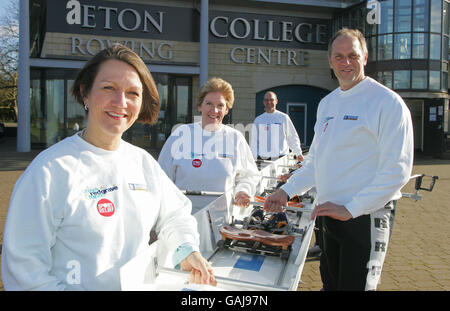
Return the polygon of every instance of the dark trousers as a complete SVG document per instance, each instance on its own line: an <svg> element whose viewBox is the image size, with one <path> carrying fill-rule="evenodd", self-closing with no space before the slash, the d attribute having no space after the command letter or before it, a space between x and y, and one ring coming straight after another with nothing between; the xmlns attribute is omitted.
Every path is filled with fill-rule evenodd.
<svg viewBox="0 0 450 311"><path fill-rule="evenodd" d="M381 210L369 215L365 215L346 221L341 221L333 219L329 217L322 217L322 246L321 244L322 254L320 260L320 271L324 290L375 290L378 283L387 248L388 243L392 230L396 204L396 201L391 201Z"/></svg>

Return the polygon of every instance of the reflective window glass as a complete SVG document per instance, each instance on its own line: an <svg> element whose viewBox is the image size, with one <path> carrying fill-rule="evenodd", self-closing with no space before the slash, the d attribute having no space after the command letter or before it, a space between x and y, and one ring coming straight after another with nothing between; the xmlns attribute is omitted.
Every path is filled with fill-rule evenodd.
<svg viewBox="0 0 450 311"><path fill-rule="evenodd" d="M189 107L189 90L190 90L188 85L176 85L174 91L175 93L176 91L175 97L177 109L176 123L188 123L189 121L189 112L190 114Z"/></svg>
<svg viewBox="0 0 450 311"><path fill-rule="evenodd" d="M381 21L378 32L379 34L392 33L393 31L393 0L386 0L388 1L378 2L380 3L381 13L380 12Z"/></svg>
<svg viewBox="0 0 450 311"><path fill-rule="evenodd" d="M366 22L367 10L365 7L362 7L358 9L359 26L360 26L359 28L363 34L364 34L368 35L367 31L368 31L367 27L368 23Z"/></svg>
<svg viewBox="0 0 450 311"><path fill-rule="evenodd" d="M448 13L449 8L449 4L446 2L444 2L443 16L443 20L444 24L443 26L444 34L449 34L449 11Z"/></svg>
<svg viewBox="0 0 450 311"><path fill-rule="evenodd" d="M45 129L44 108L41 100L42 96L41 91L42 90L40 80L38 79L34 79L30 81L30 124L31 144L38 144L45 143Z"/></svg>
<svg viewBox="0 0 450 311"><path fill-rule="evenodd" d="M411 88L414 89L426 89L427 87L427 80L428 82L427 75L427 70L413 70L412 73L412 84Z"/></svg>
<svg viewBox="0 0 450 311"><path fill-rule="evenodd" d="M359 25L358 11L356 10L354 10L350 12L350 22L351 28L356 29L360 28Z"/></svg>
<svg viewBox="0 0 450 311"><path fill-rule="evenodd" d="M368 61L376 61L377 52L376 45L376 41L377 37L373 36L367 40L368 48Z"/></svg>
<svg viewBox="0 0 450 311"><path fill-rule="evenodd" d="M440 82L441 72L439 71L430 71L429 76L429 89L432 90L439 90L440 88Z"/></svg>
<svg viewBox="0 0 450 311"><path fill-rule="evenodd" d="M442 49L443 60L445 60L445 56L448 55L449 51L449 37L444 36L443 38L443 42Z"/></svg>
<svg viewBox="0 0 450 311"><path fill-rule="evenodd" d="M50 146L65 138L64 131L64 80L60 79L50 79L45 81L46 99L45 133L45 137L47 146Z"/></svg>
<svg viewBox="0 0 450 311"><path fill-rule="evenodd" d="M394 38L394 58L397 59L407 59L411 58L411 34L409 33L407 34L396 34Z"/></svg>
<svg viewBox="0 0 450 311"><path fill-rule="evenodd" d="M85 110L83 106L77 102L71 94L70 91L72 88L74 80L67 80L67 88L66 99L67 103L66 120L66 136L70 136L74 134L80 130L86 127L87 119L87 115Z"/></svg>
<svg viewBox="0 0 450 311"><path fill-rule="evenodd" d="M168 81L168 75L160 75L159 79L155 79L157 84L158 92L160 99L160 108L158 120L155 126L157 129L158 134L156 138L157 142L157 146L158 148L162 147L167 137L169 137L171 133L172 128L170 120L170 108L168 104L168 92L169 88Z"/></svg>
<svg viewBox="0 0 450 311"><path fill-rule="evenodd" d="M413 31L428 31L428 15L429 17L428 10L428 0L414 0L413 6L414 4L413 25Z"/></svg>
<svg viewBox="0 0 450 311"><path fill-rule="evenodd" d="M149 124L143 124L139 122L135 122L123 135L125 140L130 143L140 147L143 148L151 148L152 141L151 138L151 128Z"/></svg>
<svg viewBox="0 0 450 311"><path fill-rule="evenodd" d="M431 24L430 31L433 32L441 32L441 28L442 8L442 0L430 0L431 20Z"/></svg>
<svg viewBox="0 0 450 311"><path fill-rule="evenodd" d="M378 37L378 60L387 60L392 59L392 35L382 35Z"/></svg>
<svg viewBox="0 0 450 311"><path fill-rule="evenodd" d="M442 72L442 81L441 90L445 91L448 90L449 86L448 88L448 72Z"/></svg>
<svg viewBox="0 0 450 311"><path fill-rule="evenodd" d="M430 59L436 60L440 60L441 58L441 35L433 34L431 34L430 37Z"/></svg>
<svg viewBox="0 0 450 311"><path fill-rule="evenodd" d="M379 82L389 88L392 88L392 72L390 71L386 71L382 72L378 72L377 74L377 78L378 82Z"/></svg>
<svg viewBox="0 0 450 311"><path fill-rule="evenodd" d="M396 32L410 32L411 30L411 0L396 0L395 5L395 28L394 28Z"/></svg>
<svg viewBox="0 0 450 311"><path fill-rule="evenodd" d="M427 34L419 33L415 33L414 35L413 33L412 50L412 58L419 59L423 59L428 58L428 36Z"/></svg>
<svg viewBox="0 0 450 311"><path fill-rule="evenodd" d="M408 70L401 70L399 71L394 71L394 89L409 89L410 87L410 71Z"/></svg>

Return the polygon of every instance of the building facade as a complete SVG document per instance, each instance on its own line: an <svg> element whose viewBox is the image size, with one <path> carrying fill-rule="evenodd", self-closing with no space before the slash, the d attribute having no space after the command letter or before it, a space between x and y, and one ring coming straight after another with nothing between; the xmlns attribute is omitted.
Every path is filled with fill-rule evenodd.
<svg viewBox="0 0 450 311"><path fill-rule="evenodd" d="M366 73L400 94L411 110L414 124L416 149L428 154L438 154L444 147L444 137L448 129L448 75L449 47L448 0L436 0L335 1L301 0L270 1L260 0L221 0L161 1L131 0L114 1L92 0L29 0L30 56L29 60L30 96L28 103L18 103L29 105L29 133L17 135L29 135L32 148L45 148L83 128L86 122L85 110L69 94L77 72L87 60L100 50L115 42L125 44L139 54L148 66L156 81L161 101L161 108L158 121L154 126L136 124L125 133L124 139L155 153L159 151L175 125L195 121L198 117L196 98L199 88L207 77L218 76L230 82L235 90L235 104L225 121L248 136L250 127L255 117L263 112L262 97L267 90L275 91L279 99L278 109L289 114L295 125L303 145L308 146L312 140L317 106L321 99L339 85L330 70L327 58L327 45L332 34L341 27L360 28L369 42L369 62L366 67Z"/></svg>

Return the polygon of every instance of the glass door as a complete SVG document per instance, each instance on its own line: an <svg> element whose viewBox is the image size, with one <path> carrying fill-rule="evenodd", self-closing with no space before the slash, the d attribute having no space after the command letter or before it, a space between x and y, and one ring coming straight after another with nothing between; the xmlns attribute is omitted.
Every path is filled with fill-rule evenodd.
<svg viewBox="0 0 450 311"><path fill-rule="evenodd" d="M46 119L45 123L45 138L46 148L56 143L61 140L65 137L64 114L64 102L65 98L64 89L64 79L49 79L45 81L45 113L44 118Z"/></svg>
<svg viewBox="0 0 450 311"><path fill-rule="evenodd" d="M87 115L85 111L83 106L77 102L75 100L71 94L71 89L75 80L67 80L66 95L66 107L65 112L66 110L65 121L65 128L66 136L71 136L80 130L86 127L87 120Z"/></svg>

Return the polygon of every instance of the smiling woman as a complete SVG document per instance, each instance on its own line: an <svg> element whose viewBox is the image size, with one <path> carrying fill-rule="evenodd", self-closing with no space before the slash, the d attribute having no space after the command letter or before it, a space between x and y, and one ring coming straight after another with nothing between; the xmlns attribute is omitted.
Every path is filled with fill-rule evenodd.
<svg viewBox="0 0 450 311"><path fill-rule="evenodd" d="M162 168L180 189L184 190L224 192L230 188L234 189L235 205L246 206L250 203L250 196L254 195L260 178L258 170L252 156L250 148L243 135L236 130L221 123L223 118L234 105L234 92L231 84L221 78L213 77L202 86L198 95L197 108L201 115L201 122L179 126L167 140L160 153L158 160Z"/></svg>
<svg viewBox="0 0 450 311"><path fill-rule="evenodd" d="M80 72L72 87L72 93L78 103L82 104L88 112L87 126L81 135L85 140L98 147L108 150L116 149L124 132L133 125L136 120L140 122L153 124L156 120L159 109L159 98L155 83L145 65L137 54L119 44L115 44L112 48L103 50L91 59Z"/></svg>
<svg viewBox="0 0 450 311"><path fill-rule="evenodd" d="M6 290L117 290L121 288L119 272L121 266L148 247L152 228L158 235L158 239L168 252L174 253L173 264L202 277L202 283L215 282L210 266L198 251L199 241L195 219L191 214L191 202L176 188L149 153L122 140L122 135L135 121L153 123L158 116L159 104L157 89L149 71L138 55L125 46L119 44L102 51L86 64L75 80L72 93L78 102L88 109L88 120L86 129L55 144L38 155L32 162L16 184L11 199L5 226L2 252L2 280Z"/></svg>
<svg viewBox="0 0 450 311"><path fill-rule="evenodd" d="M101 65L99 72L93 84L90 92L83 98L85 107L89 112L87 126L82 136L87 141L98 147L109 150L113 150L117 148L122 135L135 121L138 117L142 103L142 84L137 73L132 66L118 60L108 60Z"/></svg>

